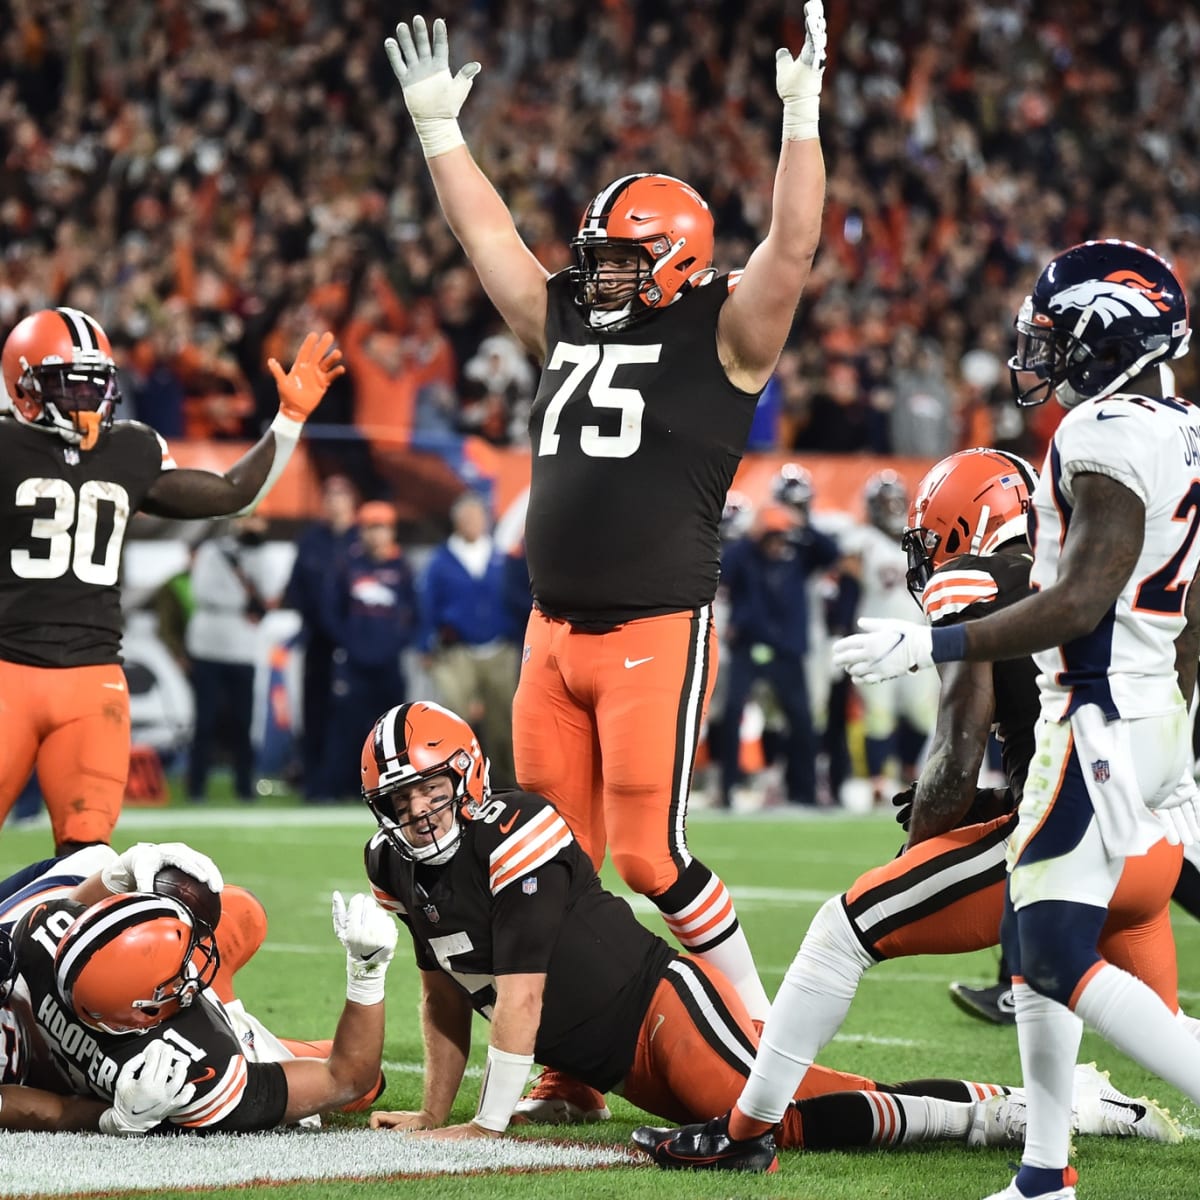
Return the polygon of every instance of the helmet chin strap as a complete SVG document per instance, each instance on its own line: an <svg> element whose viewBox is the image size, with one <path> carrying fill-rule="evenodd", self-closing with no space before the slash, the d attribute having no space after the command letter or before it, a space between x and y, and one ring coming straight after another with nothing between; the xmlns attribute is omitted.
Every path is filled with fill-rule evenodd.
<svg viewBox="0 0 1200 1200"><path fill-rule="evenodd" d="M979 520L969 546L969 553L974 555L979 554L990 517L990 506L984 503L981 507Z"/></svg>

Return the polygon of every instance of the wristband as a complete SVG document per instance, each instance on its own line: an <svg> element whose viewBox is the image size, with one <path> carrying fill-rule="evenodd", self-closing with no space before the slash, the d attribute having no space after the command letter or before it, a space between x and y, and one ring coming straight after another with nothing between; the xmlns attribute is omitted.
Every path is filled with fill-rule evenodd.
<svg viewBox="0 0 1200 1200"><path fill-rule="evenodd" d="M240 516L251 514L274 486L286 467L297 445L304 424L285 416L281 410L276 415L269 428L275 439L275 450L272 464L267 476L255 497L243 508L233 515Z"/></svg>
<svg viewBox="0 0 1200 1200"><path fill-rule="evenodd" d="M100 1132L110 1136L129 1136L147 1132L144 1130L138 1130L124 1123L119 1116L117 1110L113 1107L109 1107L100 1114L98 1125Z"/></svg>
<svg viewBox="0 0 1200 1200"><path fill-rule="evenodd" d="M526 1084L533 1061L533 1054L514 1054L489 1046L477 1113L473 1120L475 1124L494 1132L503 1133L507 1128L513 1112Z"/></svg>
<svg viewBox="0 0 1200 1200"><path fill-rule="evenodd" d="M370 1006L383 1002L385 994L387 962L367 964L347 954L347 977L346 1000L365 1006Z"/></svg>
<svg viewBox="0 0 1200 1200"><path fill-rule="evenodd" d="M931 651L932 661L936 663L965 660L966 654L966 624L959 624L946 627L936 627L931 630Z"/></svg>
<svg viewBox="0 0 1200 1200"><path fill-rule="evenodd" d="M413 124L426 160L446 153L465 143L457 119L452 117L413 118Z"/></svg>
<svg viewBox="0 0 1200 1200"><path fill-rule="evenodd" d="M782 140L809 140L818 138L819 94L801 98L788 100L784 103L783 112Z"/></svg>

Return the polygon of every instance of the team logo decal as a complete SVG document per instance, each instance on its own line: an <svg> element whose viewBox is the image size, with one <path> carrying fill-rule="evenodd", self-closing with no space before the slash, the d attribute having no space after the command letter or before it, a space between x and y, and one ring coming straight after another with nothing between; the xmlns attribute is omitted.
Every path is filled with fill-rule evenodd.
<svg viewBox="0 0 1200 1200"><path fill-rule="evenodd" d="M1091 766L1093 777L1097 783L1102 784L1108 781L1110 777L1110 769L1108 760L1103 759L1099 759L1092 762Z"/></svg>
<svg viewBox="0 0 1200 1200"><path fill-rule="evenodd" d="M1162 302L1163 291L1133 271L1121 271L1102 280L1089 280L1068 287L1050 299L1050 307L1060 312L1070 309L1092 309L1106 329L1117 319L1136 315L1153 318L1170 307Z"/></svg>
<svg viewBox="0 0 1200 1200"><path fill-rule="evenodd" d="M522 881L522 890L525 895L535 895L538 889L538 880L534 875L526 878Z"/></svg>

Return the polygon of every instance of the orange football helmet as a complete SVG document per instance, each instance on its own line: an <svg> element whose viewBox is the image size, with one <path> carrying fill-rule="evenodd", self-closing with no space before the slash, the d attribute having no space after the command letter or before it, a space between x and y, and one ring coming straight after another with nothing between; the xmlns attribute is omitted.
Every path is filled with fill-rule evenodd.
<svg viewBox="0 0 1200 1200"><path fill-rule="evenodd" d="M364 744L361 759L362 795L385 835L405 858L435 866L447 861L457 849L462 832L455 814L449 832L427 844L414 845L404 833L411 821L407 813L397 811L392 794L420 780L446 775L453 784L452 798L417 818L426 830L447 807L454 812L465 806L469 815L480 810L490 794L489 765L470 726L452 711L432 702L413 701L396 706L380 716Z"/></svg>
<svg viewBox="0 0 1200 1200"><path fill-rule="evenodd" d="M1026 460L1012 453L985 448L976 448L958 452L940 461L921 479L912 502L901 542L908 556L907 585L917 600L935 570L949 560L964 554L989 554L1006 542L1025 535L1032 494L1039 479L1036 471Z"/></svg>
<svg viewBox="0 0 1200 1200"><path fill-rule="evenodd" d="M4 382L15 418L25 424L53 432L85 451L95 446L101 430L111 426L114 407L121 400L117 370L110 342L102 327L89 315L73 308L63 307L35 312L18 323L7 336L1 356Z"/></svg>
<svg viewBox="0 0 1200 1200"><path fill-rule="evenodd" d="M192 1004L200 990L210 985L220 963L214 935L207 927L195 925L188 909L172 898L149 893L131 892L111 896L87 908L69 927L54 956L55 976L60 993L83 1024L99 1032L119 1035L150 1030Z"/></svg>
<svg viewBox="0 0 1200 1200"><path fill-rule="evenodd" d="M576 301L594 325L616 330L674 302L685 291L708 282L713 276L714 229L712 215L705 201L691 186L672 176L645 173L624 176L607 185L588 205L572 245L577 261L572 275L577 284ZM599 247L616 247L636 251L639 261L635 268L619 271L603 265L595 252Z"/></svg>

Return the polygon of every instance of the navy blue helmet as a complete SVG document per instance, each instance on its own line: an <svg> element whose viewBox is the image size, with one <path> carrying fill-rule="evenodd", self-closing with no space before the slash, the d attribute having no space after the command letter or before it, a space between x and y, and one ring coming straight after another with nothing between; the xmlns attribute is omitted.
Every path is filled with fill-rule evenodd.
<svg viewBox="0 0 1200 1200"><path fill-rule="evenodd" d="M1187 295L1169 263L1153 252L1130 242L1111 239L1081 243L1057 256L1046 266L1016 318L1017 346L1009 365L1016 404L1026 407L1043 403L1053 393L1065 408L1114 393L1153 364L1185 356L1190 335Z"/></svg>

